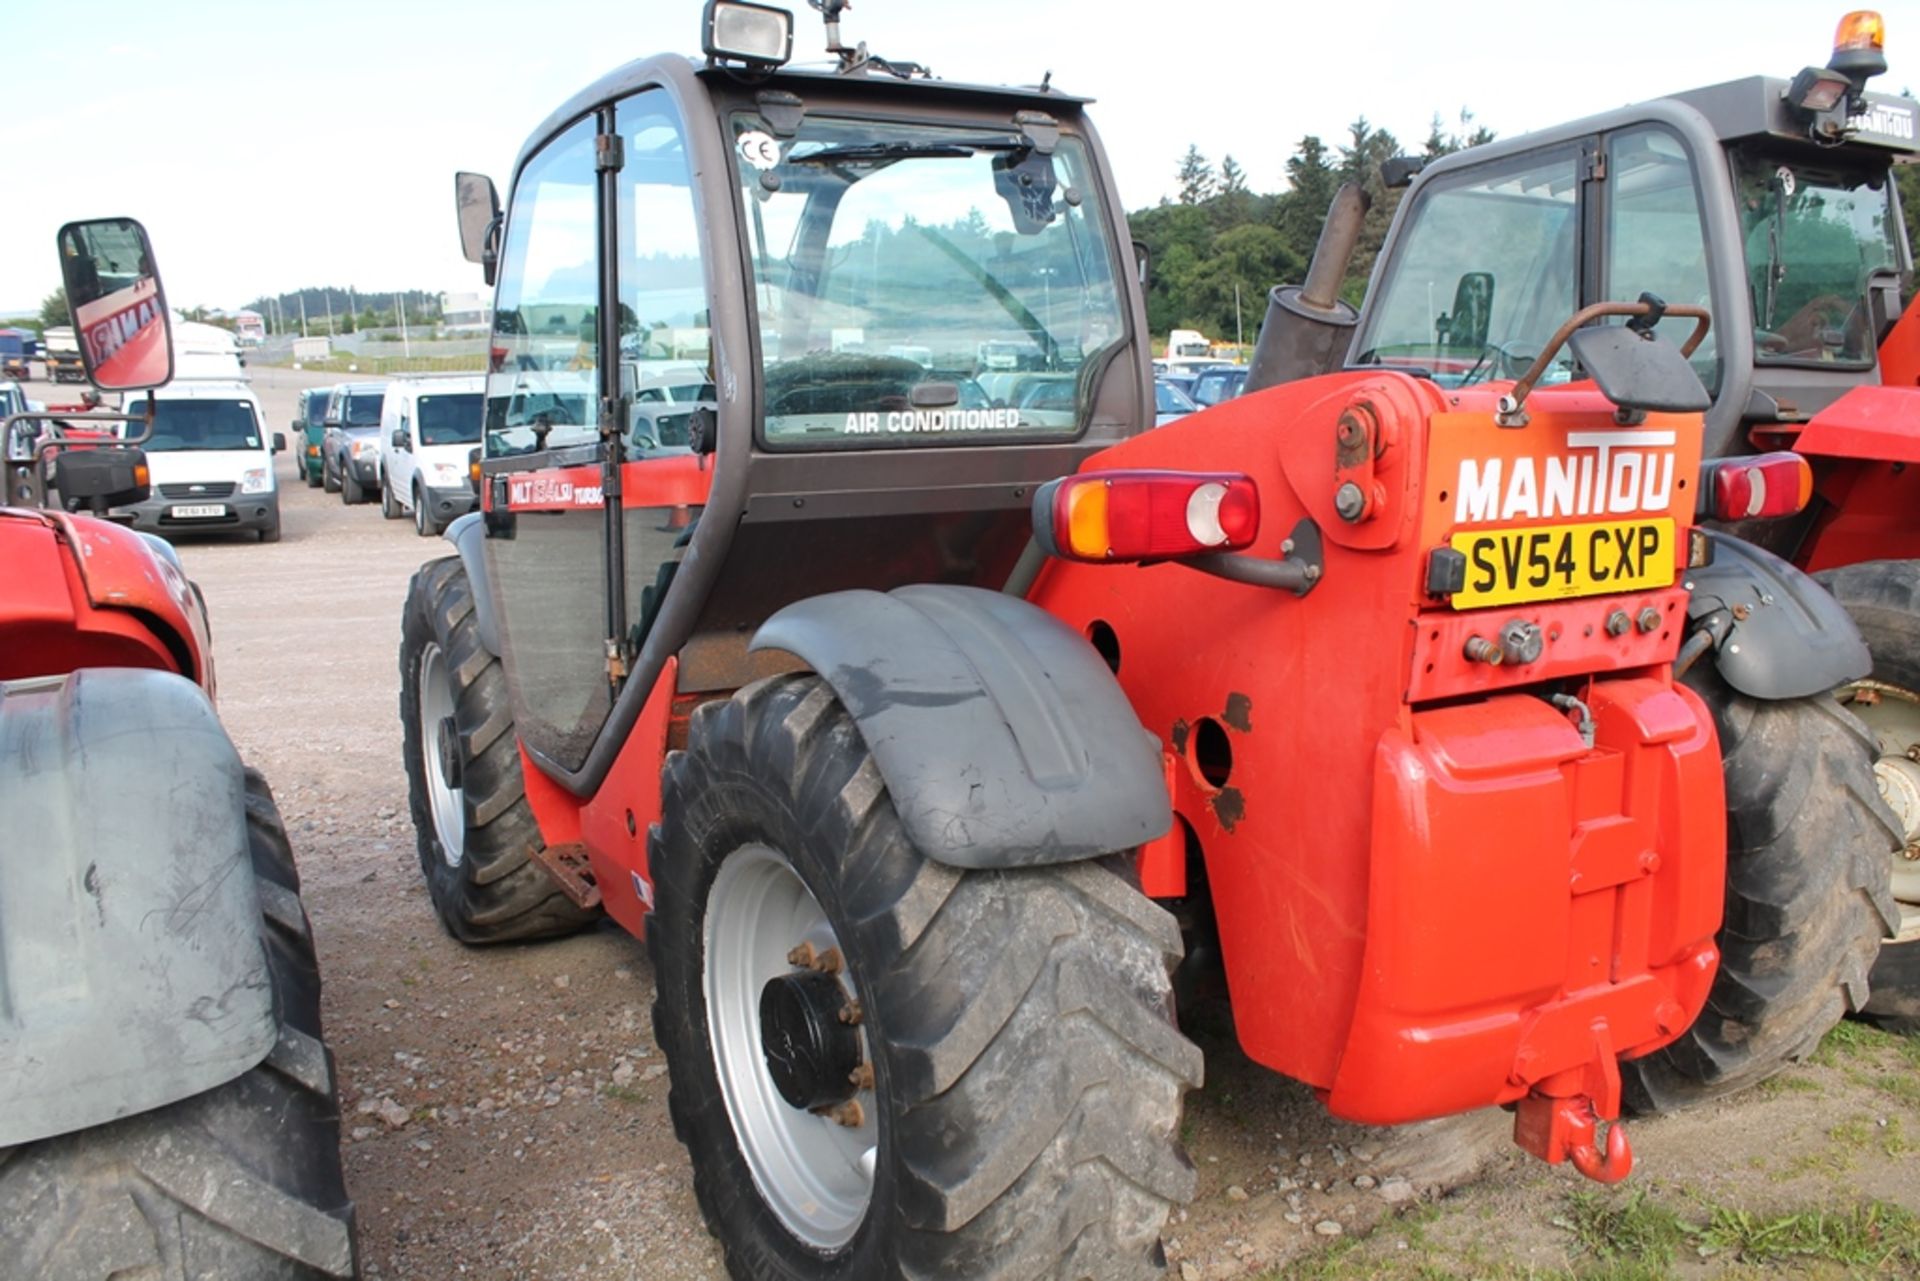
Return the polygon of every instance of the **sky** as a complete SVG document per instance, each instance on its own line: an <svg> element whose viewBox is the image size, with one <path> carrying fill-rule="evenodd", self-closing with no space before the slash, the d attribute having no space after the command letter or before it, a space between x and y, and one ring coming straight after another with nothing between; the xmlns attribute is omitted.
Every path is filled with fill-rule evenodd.
<svg viewBox="0 0 1920 1281"><path fill-rule="evenodd" d="M459 168L490 173L503 188L525 137L571 94L620 64L658 52L698 53L701 0L333 1L323 5L95 0L84 5L27 4L6 19L5 133L34 145L10 148L0 180L0 315L31 313L59 283L54 234L67 219L127 214L145 221L173 304L237 308L256 296L307 286L477 291L480 271L460 258L450 176ZM857 0L843 18L843 35L885 56L922 62L946 80L1032 84L1050 70L1055 88L1099 100L1092 110L1129 210L1172 194L1177 163L1191 143L1215 163L1230 153L1258 192L1281 189L1286 159L1304 134L1338 142L1357 115L1417 146L1437 111L1451 123L1464 108L1503 137L1676 90L1824 62L1846 0L1614 0L1606 5L1366 0L1296 5L1257 0L1134 5L1094 0ZM1887 7L1889 72L1874 87L1896 93L1920 82L1919 2ZM796 63L823 59L822 25L803 0L796 0Z"/></svg>

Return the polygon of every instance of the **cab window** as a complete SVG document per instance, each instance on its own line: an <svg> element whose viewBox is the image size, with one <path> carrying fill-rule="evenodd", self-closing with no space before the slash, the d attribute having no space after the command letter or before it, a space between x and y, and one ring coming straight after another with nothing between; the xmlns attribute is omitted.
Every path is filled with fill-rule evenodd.
<svg viewBox="0 0 1920 1281"><path fill-rule="evenodd" d="M1870 275L1877 269L1898 267L1896 222L1885 172L1856 171L1838 164L1792 162L1750 147L1736 149L1732 157L1754 317L1755 358L1758 363L1871 368L1877 357L1866 292Z"/></svg>
<svg viewBox="0 0 1920 1281"><path fill-rule="evenodd" d="M1355 350L1354 363L1418 368L1449 388L1520 376L1559 326L1578 309L1579 154L1575 148L1533 153L1438 180L1423 189L1403 229ZM1542 381L1565 381L1570 375L1569 359L1562 356Z"/></svg>
<svg viewBox="0 0 1920 1281"><path fill-rule="evenodd" d="M1651 293L1668 303L1712 307L1705 236L1695 169L1680 139L1663 128L1641 128L1617 133L1607 142L1609 203L1605 299L1618 302L1634 302L1644 293ZM1712 328L1691 359L1695 369L1710 391L1717 387L1720 367ZM1679 348L1696 328L1694 320L1675 317L1663 320L1657 330L1659 337Z"/></svg>
<svg viewBox="0 0 1920 1281"><path fill-rule="evenodd" d="M486 409L486 451L489 456L524 454L594 441L599 353L597 330L597 210L594 153L595 121L591 117L578 122L527 163L517 184L500 263Z"/></svg>

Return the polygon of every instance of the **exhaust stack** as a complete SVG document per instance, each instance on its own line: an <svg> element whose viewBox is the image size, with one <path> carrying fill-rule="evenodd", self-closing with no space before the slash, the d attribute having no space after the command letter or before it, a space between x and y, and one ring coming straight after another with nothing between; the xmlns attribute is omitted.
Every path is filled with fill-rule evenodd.
<svg viewBox="0 0 1920 1281"><path fill-rule="evenodd" d="M1359 316L1355 308L1339 299L1338 290L1353 256L1371 200L1362 187L1350 182L1341 186L1333 199L1303 286L1277 286L1270 291L1268 309L1250 366L1244 391L1249 392L1326 373L1338 364Z"/></svg>

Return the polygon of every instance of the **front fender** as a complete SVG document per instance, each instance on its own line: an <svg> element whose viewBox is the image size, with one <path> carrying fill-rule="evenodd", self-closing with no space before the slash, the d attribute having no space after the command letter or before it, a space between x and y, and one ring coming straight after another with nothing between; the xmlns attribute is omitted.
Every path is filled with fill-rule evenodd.
<svg viewBox="0 0 1920 1281"><path fill-rule="evenodd" d="M1718 531L1705 531L1714 551L1710 565L1688 571L1690 639L1703 633L1712 639L1716 668L1729 685L1742 694L1769 701L1812 696L1868 675L1872 668L1868 648L1847 612L1811 577L1762 548Z"/></svg>
<svg viewBox="0 0 1920 1281"><path fill-rule="evenodd" d="M0 814L10 835L0 878L0 1148L82 1129L190 1097L241 1075L267 1056L278 1038L273 993L260 933L261 908L247 844L243 770L203 691L179 675L143 669L96 668L61 677L0 683Z"/></svg>
<svg viewBox="0 0 1920 1281"><path fill-rule="evenodd" d="M465 568L472 593L479 639L489 654L499 658L502 652L498 636L497 612L484 562L485 514L477 510L456 518L445 529L442 536L456 547Z"/></svg>
<svg viewBox="0 0 1920 1281"><path fill-rule="evenodd" d="M922 853L944 864L971 869L1058 864L1133 848L1170 830L1171 810L1157 743L1144 731L1116 680L1089 644L1061 622L1025 600L977 588L917 584L890 592L846 591L803 600L776 613L756 632L751 649L785 651L801 658L830 685L855 721L883 776L908 834Z"/></svg>

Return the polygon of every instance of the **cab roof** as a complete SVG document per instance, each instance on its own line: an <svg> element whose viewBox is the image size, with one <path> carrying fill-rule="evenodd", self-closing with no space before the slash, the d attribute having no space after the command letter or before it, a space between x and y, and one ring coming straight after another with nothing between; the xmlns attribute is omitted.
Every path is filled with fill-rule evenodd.
<svg viewBox="0 0 1920 1281"><path fill-rule="evenodd" d="M1721 141L1730 142L1761 136L1802 143L1810 142L1806 125L1796 117L1784 101L1789 82L1776 77L1755 76L1669 95L1701 112ZM1916 125L1920 125L1920 103L1909 97L1873 92L1866 94L1867 112L1853 119L1844 146L1869 146L1899 153L1920 154Z"/></svg>
<svg viewBox="0 0 1920 1281"><path fill-rule="evenodd" d="M534 151L560 131L598 107L668 79L686 83L690 78L710 87L759 91L782 90L806 98L809 93L829 92L836 96L857 96L864 93L899 101L918 97L928 102L992 104L1072 115L1094 100L1039 86L981 85L919 77L907 79L876 72L841 73L833 69L784 67L775 72L747 78L738 67L715 65L679 54L661 54L638 59L598 78L568 99L534 130L516 158L513 172L516 177Z"/></svg>

